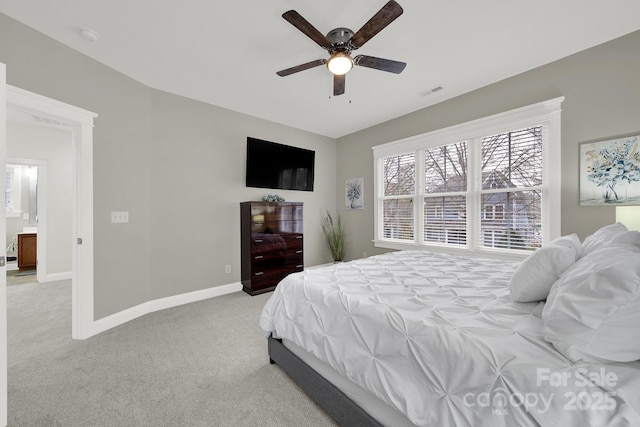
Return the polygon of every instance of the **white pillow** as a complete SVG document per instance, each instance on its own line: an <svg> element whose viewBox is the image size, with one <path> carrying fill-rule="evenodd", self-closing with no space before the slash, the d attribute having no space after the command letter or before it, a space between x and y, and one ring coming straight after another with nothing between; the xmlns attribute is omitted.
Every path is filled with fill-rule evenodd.
<svg viewBox="0 0 640 427"><path fill-rule="evenodd" d="M582 250L581 242L576 234L558 238L536 250L525 259L516 269L510 281L510 293L512 301L524 302L540 301L546 299L552 286L565 270L571 266L580 258Z"/></svg>
<svg viewBox="0 0 640 427"><path fill-rule="evenodd" d="M581 360L598 363L614 361L621 362L640 360L640 248L629 245L620 245L597 249L577 262L553 285L542 313L545 339L564 355L573 361Z"/></svg>
<svg viewBox="0 0 640 427"><path fill-rule="evenodd" d="M629 232L626 226L619 222L605 226L601 228L591 235L584 239L582 253L584 257L596 249L613 244L620 243L634 243L640 245L640 236L636 236L638 233ZM639 241L634 242L635 238Z"/></svg>

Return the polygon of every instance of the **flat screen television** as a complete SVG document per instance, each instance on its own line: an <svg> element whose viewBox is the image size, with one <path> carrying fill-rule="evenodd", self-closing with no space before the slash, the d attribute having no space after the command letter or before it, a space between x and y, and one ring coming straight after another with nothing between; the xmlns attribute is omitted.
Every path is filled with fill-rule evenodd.
<svg viewBox="0 0 640 427"><path fill-rule="evenodd" d="M262 140L255 138L247 137L246 176L246 187L252 187L290 190L313 191L314 183L314 173L315 151L290 146Z"/></svg>

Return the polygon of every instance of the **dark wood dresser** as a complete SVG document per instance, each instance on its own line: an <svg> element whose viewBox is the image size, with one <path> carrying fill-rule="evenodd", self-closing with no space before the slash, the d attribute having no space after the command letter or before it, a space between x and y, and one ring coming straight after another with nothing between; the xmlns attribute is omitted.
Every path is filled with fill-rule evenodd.
<svg viewBox="0 0 640 427"><path fill-rule="evenodd" d="M281 279L291 273L303 270L303 204L296 202L242 202L241 207L241 279L243 290L251 295L272 291Z"/></svg>

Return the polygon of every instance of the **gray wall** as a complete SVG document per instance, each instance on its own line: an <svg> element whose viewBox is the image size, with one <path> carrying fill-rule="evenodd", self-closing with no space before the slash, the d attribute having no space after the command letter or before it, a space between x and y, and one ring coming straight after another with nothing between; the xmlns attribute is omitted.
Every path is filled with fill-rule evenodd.
<svg viewBox="0 0 640 427"><path fill-rule="evenodd" d="M640 31L458 97L338 139L337 150L337 163L336 202L344 219L349 234L347 256L351 259L361 257L366 251L369 255L387 250L375 248L372 243L374 229L373 214L373 146L461 123L559 96L565 97L562 107L562 182L562 209L561 234L577 233L582 239L600 227L615 221L615 207L580 207L578 190L579 143L640 133ZM360 176L365 178L365 210L344 211L344 179Z"/></svg>
<svg viewBox="0 0 640 427"><path fill-rule="evenodd" d="M158 91L143 85L5 16L0 13L0 62L7 64L7 80L9 84L98 113L94 131L94 216L95 268L94 273L95 319L101 318L150 300L240 281L239 206L240 201L257 200L273 190L245 188L244 183L245 147L247 135L317 151L315 192L278 191L287 201L304 201L305 265L315 265L331 261L323 245L319 223L325 209L335 209L335 140ZM111 224L110 211L128 211L130 222L125 224ZM224 274L224 264L232 264L232 274Z"/></svg>

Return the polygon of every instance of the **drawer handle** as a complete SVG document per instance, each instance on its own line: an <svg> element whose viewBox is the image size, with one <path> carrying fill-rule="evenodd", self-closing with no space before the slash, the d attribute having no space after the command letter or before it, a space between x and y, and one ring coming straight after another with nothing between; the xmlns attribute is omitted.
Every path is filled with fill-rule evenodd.
<svg viewBox="0 0 640 427"><path fill-rule="evenodd" d="M255 243L261 243L264 241L261 239L257 239L256 238Z"/></svg>
<svg viewBox="0 0 640 427"><path fill-rule="evenodd" d="M303 265L297 265L296 268L303 268Z"/></svg>
<svg viewBox="0 0 640 427"><path fill-rule="evenodd" d="M262 272L258 272L254 273L255 276L259 276L265 274Z"/></svg>
<svg viewBox="0 0 640 427"><path fill-rule="evenodd" d="M304 237L302 236L296 236L296 239L301 239Z"/></svg>
<svg viewBox="0 0 640 427"><path fill-rule="evenodd" d="M303 252L302 250L298 250L297 249L296 254L299 254Z"/></svg>
<svg viewBox="0 0 640 427"><path fill-rule="evenodd" d="M255 256L255 259L261 259L264 257L261 255L259 256Z"/></svg>

